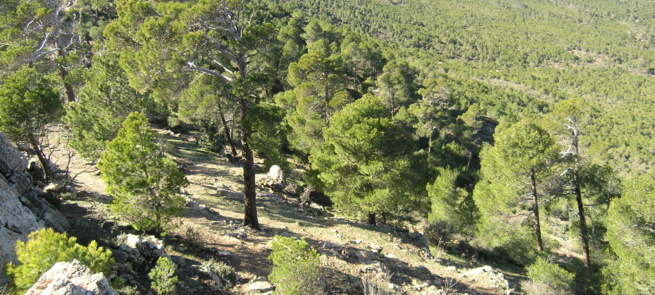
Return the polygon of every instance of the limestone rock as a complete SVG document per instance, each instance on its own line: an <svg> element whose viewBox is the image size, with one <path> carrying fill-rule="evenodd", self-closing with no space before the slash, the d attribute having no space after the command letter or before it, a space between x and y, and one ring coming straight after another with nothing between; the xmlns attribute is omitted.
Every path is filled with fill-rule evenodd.
<svg viewBox="0 0 655 295"><path fill-rule="evenodd" d="M217 194L220 196L224 196L225 198L237 200L243 202L244 197L243 194L243 193L233 191L225 189L220 188L217 190Z"/></svg>
<svg viewBox="0 0 655 295"><path fill-rule="evenodd" d="M119 295L114 289L112 289L102 272L94 275L88 268L74 259L72 263L63 262L57 263L36 282L25 294L28 295L84 295L88 294L101 295Z"/></svg>
<svg viewBox="0 0 655 295"><path fill-rule="evenodd" d="M380 253L382 252L383 248L382 246L379 246L372 243L370 243L367 245L367 249L368 248L377 252Z"/></svg>
<svg viewBox="0 0 655 295"><path fill-rule="evenodd" d="M27 160L22 153L18 151L10 141L5 137L4 133L0 132L0 172L5 178L16 189L21 196L30 192L32 180L30 175L26 170L28 164Z"/></svg>
<svg viewBox="0 0 655 295"><path fill-rule="evenodd" d="M164 245L163 241L157 239L153 236L139 236L129 234L126 239L124 243L125 247L121 244L121 250L125 251L126 248L136 249L143 258L150 263L158 260L160 256L165 256Z"/></svg>
<svg viewBox="0 0 655 295"><path fill-rule="evenodd" d="M494 271L492 267L490 266L482 266L484 267L475 268L470 270L466 272L466 274L471 276L475 275L479 275L485 273L491 273Z"/></svg>
<svg viewBox="0 0 655 295"><path fill-rule="evenodd" d="M22 155L6 138L2 132L0 132L0 205L0 247L0 286L6 283L10 280L4 271L4 265L8 262L18 263L17 257L14 250L14 245L17 240L25 241L30 233L44 227L43 223L34 213L20 201L23 199L26 203L30 202L25 198L21 198L24 193L28 193L30 190L31 179L25 170L27 163L26 159Z"/></svg>
<svg viewBox="0 0 655 295"><path fill-rule="evenodd" d="M125 263L129 257L127 253L123 251L117 250L113 251L112 252L112 256L118 264L119 263Z"/></svg>
<svg viewBox="0 0 655 295"><path fill-rule="evenodd" d="M280 166L276 165L273 165L269 170L268 174L267 172L268 177L269 177L275 181L283 186L286 186L286 180L285 175L283 171Z"/></svg>
<svg viewBox="0 0 655 295"><path fill-rule="evenodd" d="M64 183L60 182L53 182L48 184L44 187L43 191L47 193L48 192L54 192L63 189L64 185Z"/></svg>
<svg viewBox="0 0 655 295"><path fill-rule="evenodd" d="M171 260L179 267L184 267L186 263L184 257L180 256L171 256Z"/></svg>
<svg viewBox="0 0 655 295"><path fill-rule="evenodd" d="M264 281L258 281L248 285L247 289L249 294L250 293L263 293L271 291L275 289L273 285L268 282Z"/></svg>
<svg viewBox="0 0 655 295"><path fill-rule="evenodd" d="M273 165L269 170L268 174L257 174L255 178L256 178L256 184L264 187L268 187L272 189L277 192L283 192L286 185L286 179L283 170L277 165Z"/></svg>

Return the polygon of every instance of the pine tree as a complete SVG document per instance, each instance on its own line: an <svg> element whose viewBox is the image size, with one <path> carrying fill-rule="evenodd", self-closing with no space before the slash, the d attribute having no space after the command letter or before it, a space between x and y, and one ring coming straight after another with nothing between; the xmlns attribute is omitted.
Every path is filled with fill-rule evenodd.
<svg viewBox="0 0 655 295"><path fill-rule="evenodd" d="M62 99L64 103L76 101L73 87L68 79L70 65L79 64L83 56L90 52L88 45L83 43L78 31L81 17L81 10L71 8L77 3L71 0L61 1L54 1L38 0L34 1L24 0L18 1L3 1L3 4L11 7L7 13L0 17L0 26L1 30L0 41L4 48L0 52L0 65L5 64L11 67L29 64L30 65L39 64L53 69L58 75L63 86L65 95Z"/></svg>
<svg viewBox="0 0 655 295"><path fill-rule="evenodd" d="M63 113L63 107L58 94L53 88L50 80L38 73L35 69L25 67L1 79L0 94L0 130L5 132L9 138L18 141L27 141L34 150L43 168L46 178L50 181L54 180L49 162L44 153L39 138L46 124L57 122Z"/></svg>
<svg viewBox="0 0 655 295"><path fill-rule="evenodd" d="M264 19L250 18L265 8L253 2L242 0L231 1L201 0L182 2L155 2L139 0L131 0L125 2L118 12L119 17L106 27L107 46L113 50L121 50L121 65L126 72L132 86L139 91L152 90L156 98L164 101L173 97L180 88L186 87L200 75L206 75L231 85L234 103L239 107L239 116L241 121L245 120L252 106L258 103L264 88L270 83L266 62L258 58L270 49L269 44L275 40L275 27ZM259 229L260 225L257 216L257 207L254 158L250 140L251 132L242 128L239 133L242 149L244 188L244 226Z"/></svg>
<svg viewBox="0 0 655 295"><path fill-rule="evenodd" d="M384 104L386 104L390 110L391 116L393 118L395 114L401 107L406 106L412 103L417 90L415 82L417 71L411 68L407 62L402 60L391 60L384 66L382 75L378 76L377 83L380 89L379 96Z"/></svg>
<svg viewBox="0 0 655 295"><path fill-rule="evenodd" d="M401 183L406 182L404 178L410 171L412 142L398 126L390 119L390 114L380 100L367 94L362 98L348 105L334 116L329 127L324 130L324 142L320 149L313 151L310 160L312 168L319 172L318 178L324 183L326 192L340 209L351 212L369 212L369 223L375 223L375 213L396 211L410 200Z"/></svg>
<svg viewBox="0 0 655 295"><path fill-rule="evenodd" d="M531 234L536 242L537 251L542 251L544 247L541 232L539 206L545 202L542 198L545 190L539 180L549 177L550 167L557 158L557 147L554 141L547 132L537 125L525 120L495 134L495 146L486 146L482 156L482 179L476 187L474 194L475 203L480 210L481 216L479 226L481 238L488 243L490 247L500 246L514 252L520 248L511 249L509 243L522 240L527 243L526 230L520 230L522 220L529 217L533 220L534 229ZM524 235L515 237L502 237L506 234L517 235ZM528 252L532 246L520 245ZM526 212L522 208L527 203L530 211ZM516 259L531 259L524 256ZM515 231L511 227L516 227Z"/></svg>
<svg viewBox="0 0 655 295"><path fill-rule="evenodd" d="M174 218L183 216L184 210L184 198L179 195L180 189L188 185L188 181L172 159L164 155L156 143L157 137L156 133L147 127L147 121L144 115L139 113L131 113L127 118L115 139L108 144L106 149L102 154L98 166L102 173L102 178L107 185L107 191L115 197L111 208L113 212L131 222L135 229L145 231L163 232L177 226L173 222Z"/></svg>
<svg viewBox="0 0 655 295"><path fill-rule="evenodd" d="M104 150L106 143L110 141L116 136L124 121L131 112L146 110L151 103L150 96L140 94L131 88L123 70L118 66L119 56L113 53L107 53L94 56L94 61L92 66L84 72L85 87L79 93L77 102L71 102L66 105L67 112L63 120L71 132L72 138L70 145L75 150L85 159L91 161L97 161Z"/></svg>
<svg viewBox="0 0 655 295"><path fill-rule="evenodd" d="M618 257L605 268L610 282L608 288L615 294L652 294L655 290L655 176L651 174L646 174L635 180L630 180L621 198L613 201L608 212L607 225L607 235L612 251Z"/></svg>
<svg viewBox="0 0 655 295"><path fill-rule="evenodd" d="M306 153L320 145L322 129L330 124L330 115L340 109L351 100L345 85L346 77L341 70L339 56L329 56L324 47L325 40L319 40L312 44L316 49L311 49L307 54L303 55L297 63L292 63L289 67L288 82L295 87L294 92L297 101L295 110L288 120L295 133L291 141L294 148Z"/></svg>
<svg viewBox="0 0 655 295"><path fill-rule="evenodd" d="M462 232L467 232L470 227L475 224L477 209L470 193L465 190L467 189L457 187L456 183L459 173L449 169L437 168L439 175L433 184L428 184L426 188L431 201L431 211L427 219L434 224L443 225L447 224L455 230Z"/></svg>

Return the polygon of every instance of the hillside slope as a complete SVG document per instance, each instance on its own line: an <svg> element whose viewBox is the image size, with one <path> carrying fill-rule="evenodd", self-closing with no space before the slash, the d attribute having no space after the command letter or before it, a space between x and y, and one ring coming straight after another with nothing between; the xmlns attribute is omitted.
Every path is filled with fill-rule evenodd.
<svg viewBox="0 0 655 295"><path fill-rule="evenodd" d="M426 242L422 235L406 228L390 225L373 226L357 221L351 221L327 212L315 204L307 207L299 206L297 199L275 194L264 188L259 188L258 209L263 231L254 231L241 227L243 202L237 198L217 195L217 189L239 191L239 167L228 162L227 158L198 150L191 135L173 135L162 131L162 137L174 147L171 153L183 169L191 184L186 190L187 203L181 227L164 238L168 255L185 257L186 266L177 273L181 276L180 292L192 292L196 294L213 294L211 281L195 275L193 269L212 259L225 261L237 270L240 284L224 290L223 294L248 294L249 282L269 275L273 265L267 256L271 254L271 242L276 235L303 238L320 253L324 283L328 294L362 294L364 285L376 285L392 294L437 294L438 290L474 294L506 294L508 290L518 290L520 280L524 277L522 268L510 265L490 263L470 252L461 251L460 256L449 254L442 248L426 247ZM62 205L62 210L74 226L73 232L84 244L96 239L111 249L117 234L133 232L128 224L123 224L110 214L107 207L109 198L99 177L81 159L73 158L71 170L74 174L80 173L73 185L78 192L73 198ZM64 165L67 158L62 154L54 153L60 165ZM148 280L145 276L136 280L146 287Z"/></svg>
<svg viewBox="0 0 655 295"><path fill-rule="evenodd" d="M386 41L389 48L394 48L421 68L446 72L452 76L483 81L501 88L525 94L550 104L566 98L583 98L598 110L599 114L589 132L592 140L601 143L604 159L610 162L622 176L634 175L650 171L655 163L653 156L655 142L651 125L647 123L655 111L655 81L652 76L655 58L655 41L653 37L655 6L652 2L626 1L592 1L483 1L419 0L377 1L370 0L322 1L308 0L298 4L306 13L337 24L346 24L354 30Z"/></svg>

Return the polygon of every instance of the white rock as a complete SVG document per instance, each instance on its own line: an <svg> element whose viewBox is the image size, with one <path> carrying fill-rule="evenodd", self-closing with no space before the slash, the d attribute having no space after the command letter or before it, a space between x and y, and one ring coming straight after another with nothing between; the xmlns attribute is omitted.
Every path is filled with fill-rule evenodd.
<svg viewBox="0 0 655 295"><path fill-rule="evenodd" d="M467 275L479 275L485 273L492 273L493 271L493 267L489 266L485 266L473 269L472 269L466 272Z"/></svg>
<svg viewBox="0 0 655 295"><path fill-rule="evenodd" d="M85 266L80 263L76 260L70 263L64 262L60 262L56 264L37 281L25 294L30 295L85 295L89 294L100 295L118 295L117 291L111 288L103 273L94 274Z"/></svg>
<svg viewBox="0 0 655 295"><path fill-rule="evenodd" d="M268 282L264 281L256 281L258 282L251 283L246 289L250 292L256 292L263 293L271 291L275 289L273 285Z"/></svg>

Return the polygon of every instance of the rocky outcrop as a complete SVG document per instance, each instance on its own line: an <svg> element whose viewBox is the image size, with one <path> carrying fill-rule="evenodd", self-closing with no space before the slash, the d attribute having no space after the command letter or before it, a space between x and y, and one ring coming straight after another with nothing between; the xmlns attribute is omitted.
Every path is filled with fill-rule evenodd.
<svg viewBox="0 0 655 295"><path fill-rule="evenodd" d="M25 294L28 295L85 295L89 294L98 295L118 295L117 291L111 288L103 273L94 274L85 266L76 260L70 263L66 262L61 262L56 264L37 281Z"/></svg>
<svg viewBox="0 0 655 295"><path fill-rule="evenodd" d="M276 192L283 192L286 185L286 179L283 170L277 165L273 165L269 170L268 174L256 174L256 184L264 187L268 187L272 189Z"/></svg>
<svg viewBox="0 0 655 295"><path fill-rule="evenodd" d="M45 227L50 227L60 232L67 231L68 224L64 216L42 198L43 192L32 186L32 178L27 170L28 161L5 136L4 133L0 132L0 286L10 281L4 271L4 265L8 262L18 263L14 249L15 241L20 240L25 241L30 233Z"/></svg>
<svg viewBox="0 0 655 295"><path fill-rule="evenodd" d="M156 262L161 256L168 257L165 253L163 241L157 239L153 236L140 236L128 234L123 244L118 248L128 254L128 260L134 260L131 256L141 256L144 262L151 263ZM138 261L129 261L134 264Z"/></svg>

